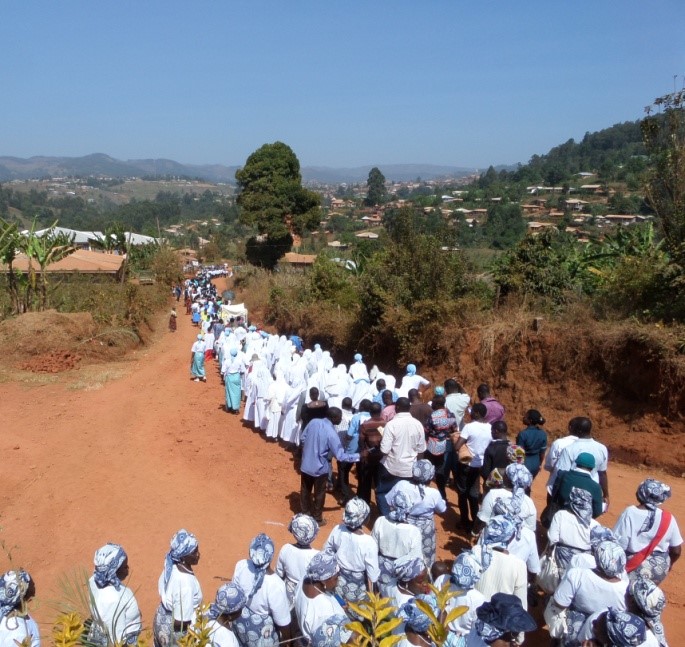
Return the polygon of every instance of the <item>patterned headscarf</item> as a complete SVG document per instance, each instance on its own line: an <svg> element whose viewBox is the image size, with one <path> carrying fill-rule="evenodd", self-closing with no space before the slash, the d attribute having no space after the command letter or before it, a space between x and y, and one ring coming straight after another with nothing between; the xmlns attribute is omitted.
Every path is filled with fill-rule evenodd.
<svg viewBox="0 0 685 647"><path fill-rule="evenodd" d="M237 583L231 582L227 582L218 589L214 602L210 604L208 615L210 619L215 620L222 615L227 615L235 613L241 610L247 603L247 599L244 593Z"/></svg>
<svg viewBox="0 0 685 647"><path fill-rule="evenodd" d="M288 529L294 537L299 545L304 546L309 546L318 534L319 528L318 524L313 517L301 513L294 515L289 524Z"/></svg>
<svg viewBox="0 0 685 647"><path fill-rule="evenodd" d="M465 551L458 555L454 562L450 577L452 583L460 589L465 591L472 590L483 574L483 567L480 561L472 551Z"/></svg>
<svg viewBox="0 0 685 647"><path fill-rule="evenodd" d="M653 526L655 522L657 507L665 502L672 494L671 487L657 480L649 478L644 481L640 484L636 493L637 498L649 511L649 516L640 529L639 533L648 532Z"/></svg>
<svg viewBox="0 0 685 647"><path fill-rule="evenodd" d="M602 542L607 541L617 542L617 538L612 529L599 525L592 527L590 534L590 543L592 548L593 548Z"/></svg>
<svg viewBox="0 0 685 647"><path fill-rule="evenodd" d="M644 621L634 614L609 607L606 616L606 624L607 634L613 646L620 647L634 647L640 645L646 641L646 627Z"/></svg>
<svg viewBox="0 0 685 647"><path fill-rule="evenodd" d="M30 583L30 577L28 573L22 569L6 571L0 578L0 618L6 617L10 612L14 610L26 594Z"/></svg>
<svg viewBox="0 0 685 647"><path fill-rule="evenodd" d="M519 464L523 464L526 456L525 450L518 445L512 444L507 448L507 456L508 460L512 463Z"/></svg>
<svg viewBox="0 0 685 647"><path fill-rule="evenodd" d="M396 559L393 564L393 573L395 578L401 582L407 582L419 576L425 569L425 564L422 557L417 557L408 555Z"/></svg>
<svg viewBox="0 0 685 647"><path fill-rule="evenodd" d="M595 560L597 569L607 577L617 577L625 571L626 561L626 554L622 547L617 543L613 541L603 541L592 548Z"/></svg>
<svg viewBox="0 0 685 647"><path fill-rule="evenodd" d="M368 517L370 513L370 507L364 500L358 497L354 497L346 503L343 516L343 523L351 530L355 530L361 527Z"/></svg>
<svg viewBox="0 0 685 647"><path fill-rule="evenodd" d="M416 366L413 364L408 364L406 369L406 373L408 376L412 376L416 374L417 370Z"/></svg>
<svg viewBox="0 0 685 647"><path fill-rule="evenodd" d="M666 604L666 597L664 593L655 583L648 579L642 577L638 577L630 580L629 589L631 595L641 612L641 613L647 624L652 630L660 645L667 647L664 629L661 620L661 616Z"/></svg>
<svg viewBox="0 0 685 647"><path fill-rule="evenodd" d="M480 540L482 548L482 562L484 571L489 568L492 558L492 548L506 548L514 537L516 533L516 524L511 518L505 515L498 515L491 517L481 535Z"/></svg>
<svg viewBox="0 0 685 647"><path fill-rule="evenodd" d="M406 522L409 511L413 505L408 496L403 491L397 491L391 500L387 501L391 508L391 509L387 516L392 521L398 523L402 523Z"/></svg>
<svg viewBox="0 0 685 647"><path fill-rule="evenodd" d="M521 509L525 495L525 490L530 488L533 480L531 472L523 464L513 463L506 467L505 473L512 486L512 498L510 505L512 513L519 516Z"/></svg>
<svg viewBox="0 0 685 647"><path fill-rule="evenodd" d="M265 533L259 533L252 541L249 548L249 558L256 570L255 579L252 590L248 596L247 604L249 604L253 597L261 587L267 570L273 558L275 550L273 541Z"/></svg>
<svg viewBox="0 0 685 647"><path fill-rule="evenodd" d="M114 586L115 590L119 591L122 585L121 581L117 575L117 572L127 558L125 551L119 544L109 543L95 551L94 559L94 581L98 588L103 588L107 586Z"/></svg>
<svg viewBox="0 0 685 647"><path fill-rule="evenodd" d="M576 516L584 527L588 528L591 524L593 508L592 504L593 502L591 493L583 488L572 487L569 496L569 506L571 510Z"/></svg>
<svg viewBox="0 0 685 647"><path fill-rule="evenodd" d="M508 499L504 499L498 496L492 508L492 515L499 516L501 515L506 516L515 524L515 535L516 539L520 539L524 521L520 514L516 514L513 503L513 497Z"/></svg>
<svg viewBox="0 0 685 647"><path fill-rule="evenodd" d="M172 573L173 565L179 563L182 559L195 551L198 546L198 542L195 536L191 533L184 529L180 529L172 538L170 544L170 551L166 554L164 569L164 586L167 586Z"/></svg>
<svg viewBox="0 0 685 647"><path fill-rule="evenodd" d="M412 599L401 606L398 611L398 616L405 621L406 627L416 633L426 634L431 626L431 621L428 615L423 612L416 604L415 600Z"/></svg>
<svg viewBox="0 0 685 647"><path fill-rule="evenodd" d="M351 632L345 627L349 623L349 619L346 615L340 614L336 614L326 619L315 631L311 640L311 647L338 647L342 644L346 644L351 636Z"/></svg>
<svg viewBox="0 0 685 647"><path fill-rule="evenodd" d="M306 570L306 577L310 580L316 582L321 582L329 579L337 574L339 570L336 556L322 551L314 556L309 563Z"/></svg>
<svg viewBox="0 0 685 647"><path fill-rule="evenodd" d="M521 602L517 596L503 593L495 593L489 602L486 602L476 610L477 619L475 624L476 632L485 642L490 643L507 633L515 633L535 631L537 624L530 614L523 609Z"/></svg>
<svg viewBox="0 0 685 647"><path fill-rule="evenodd" d="M428 459L419 459L412 464L412 478L417 482L420 496L422 500L425 495L425 485L430 483L435 476L435 467Z"/></svg>

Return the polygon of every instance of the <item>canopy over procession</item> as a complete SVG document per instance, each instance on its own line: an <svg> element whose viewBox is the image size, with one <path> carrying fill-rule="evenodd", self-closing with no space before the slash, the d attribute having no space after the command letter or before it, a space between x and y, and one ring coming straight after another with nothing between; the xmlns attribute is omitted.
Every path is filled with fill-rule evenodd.
<svg viewBox="0 0 685 647"><path fill-rule="evenodd" d="M638 483L634 503L621 512L611 528L604 522L610 501L609 452L594 436L591 419L579 415L568 420L568 433L550 444L542 412L531 407L521 421L512 420L487 384L469 385L474 400L455 377L434 385L410 362L400 376L368 362L359 352L350 366L337 362L318 342L309 349L300 337L271 334L250 320L244 304L233 304L211 283L215 273L201 271L174 292L188 318L172 310L170 332L193 330L188 375L199 390L220 388L227 416L234 416L270 442L293 454L300 479L299 512L285 519L293 542L278 547L266 533L255 535L227 580L214 591L203 591L193 569L200 562L202 537L182 528L171 537L167 556L160 556L159 605L151 624L155 647L172 647L199 626L207 630L214 647L274 647L291 642L306 647L334 647L354 639L355 606L375 593L390 599L397 622L393 632L400 647L436 645L433 618L447 626L443 644L455 647L530 645L652 647L680 644L666 633L661 617L668 601L661 587L679 558L683 541L676 518L666 508L672 489L655 477ZM126 585L130 560L123 546L110 543L95 551L90 589L89 645L137 644L144 625L134 591ZM0 647L22 644L40 646L40 631L27 605L36 591L32 576L17 568L0 577ZM435 521L453 507L459 521L447 531L468 548L450 555L439 540ZM530 494L535 479L546 479L546 506L539 510ZM326 497L333 497L341 510L334 516L323 516ZM451 592L445 608L440 608L436 588Z"/></svg>

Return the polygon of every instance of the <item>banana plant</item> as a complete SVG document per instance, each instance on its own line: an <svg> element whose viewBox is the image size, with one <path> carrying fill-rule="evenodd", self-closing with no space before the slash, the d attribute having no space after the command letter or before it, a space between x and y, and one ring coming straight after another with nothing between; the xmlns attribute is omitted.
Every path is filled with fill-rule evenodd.
<svg viewBox="0 0 685 647"><path fill-rule="evenodd" d="M19 300L19 289L16 275L13 266L14 261L21 248L21 237L15 224L0 219L0 262L7 265L8 288L12 310L14 314L18 314L20 309Z"/></svg>

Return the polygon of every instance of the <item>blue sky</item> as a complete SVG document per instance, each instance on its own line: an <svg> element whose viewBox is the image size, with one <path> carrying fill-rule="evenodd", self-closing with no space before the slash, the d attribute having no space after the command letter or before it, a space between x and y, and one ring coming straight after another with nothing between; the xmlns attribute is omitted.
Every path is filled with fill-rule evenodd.
<svg viewBox="0 0 685 647"><path fill-rule="evenodd" d="M427 163L482 167L491 164L523 162L555 145L618 122L640 118L651 100L673 89L673 75L681 86L685 72L684 0L543 1L377 0L160 1L2 0L0 27L0 155L83 155L101 151L119 159L168 158L187 163L241 164L261 144L281 140L293 147L302 165L347 166L399 163Z"/></svg>

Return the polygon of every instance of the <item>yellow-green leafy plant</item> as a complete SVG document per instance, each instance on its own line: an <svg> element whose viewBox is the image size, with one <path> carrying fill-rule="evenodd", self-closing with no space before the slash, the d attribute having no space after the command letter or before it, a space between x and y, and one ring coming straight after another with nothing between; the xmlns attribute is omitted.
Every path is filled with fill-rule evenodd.
<svg viewBox="0 0 685 647"><path fill-rule="evenodd" d="M84 625L81 617L78 613L72 612L62 614L58 617L53 629L52 634L54 647L75 647L81 643L84 630Z"/></svg>
<svg viewBox="0 0 685 647"><path fill-rule="evenodd" d="M402 620L396 616L397 608L391 604L390 598L384 598L373 593L369 593L365 599L357 603L348 603L349 608L353 615L361 619L349 623L344 627L353 632L346 644L358 647L392 647L403 639L403 634L392 634L394 630L402 624Z"/></svg>
<svg viewBox="0 0 685 647"><path fill-rule="evenodd" d="M178 640L179 647L206 647L211 644L211 636L212 632L208 625L208 619L209 603L199 607L196 612L195 620L191 625L186 634Z"/></svg>
<svg viewBox="0 0 685 647"><path fill-rule="evenodd" d="M431 605L424 601L419 599L415 600L417 606L421 611L427 615L431 622L428 633L434 643L440 647L446 643L449 635L449 625L469 610L467 606L457 606L448 611L448 602L453 598L461 594L461 592L452 591L449 580L439 589L431 584L430 587L435 597L439 614L436 615Z"/></svg>

